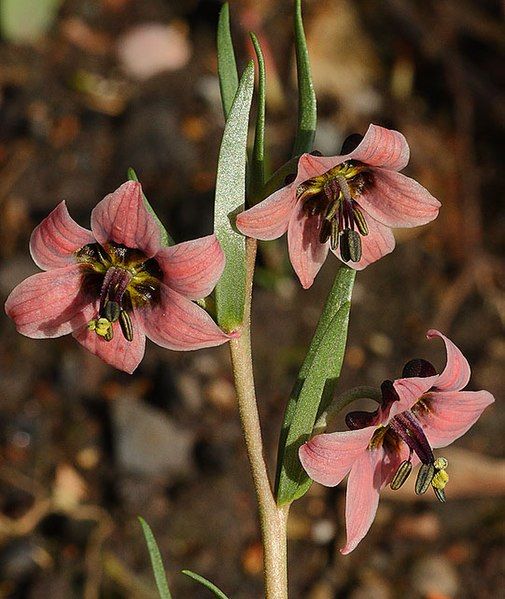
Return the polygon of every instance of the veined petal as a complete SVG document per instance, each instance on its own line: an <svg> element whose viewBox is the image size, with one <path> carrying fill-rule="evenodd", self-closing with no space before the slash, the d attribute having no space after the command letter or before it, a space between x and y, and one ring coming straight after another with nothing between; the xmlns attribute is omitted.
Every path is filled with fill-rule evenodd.
<svg viewBox="0 0 505 599"><path fill-rule="evenodd" d="M435 448L445 447L468 431L471 426L476 422L486 407L494 402L494 398L488 391L434 391L424 395L422 405L414 406L413 411L421 424L430 443Z"/></svg>
<svg viewBox="0 0 505 599"><path fill-rule="evenodd" d="M346 156L346 160L350 159L359 161L374 167L380 167L397 171L402 170L408 163L410 156L410 150L404 135L397 131L370 124L370 125L362 141L353 152Z"/></svg>
<svg viewBox="0 0 505 599"><path fill-rule="evenodd" d="M379 167L396 171L403 169L409 161L410 153L408 144L404 136L400 132L371 124L359 145L351 153L330 157L314 156L310 154L304 154L300 157L298 174L302 176L297 184L306 180L320 175L348 160L356 160L373 167Z"/></svg>
<svg viewBox="0 0 505 599"><path fill-rule="evenodd" d="M170 247L162 248L156 255L156 259L164 275L164 283L174 290L188 298L194 300L203 298L210 294L222 274L225 264L225 255L215 235L213 234L202 238L178 244Z"/></svg>
<svg viewBox="0 0 505 599"><path fill-rule="evenodd" d="M390 227L414 227L426 224L437 217L441 204L424 187L414 180L397 172L382 168L374 168L372 172L373 176L373 183L363 191L357 200L360 205L372 216L380 222Z"/></svg>
<svg viewBox="0 0 505 599"><path fill-rule="evenodd" d="M134 310L129 314L132 325L133 333L132 341L127 341L122 333L118 322L114 323L113 327L114 335L112 340L107 341L102 337L97 335L95 331L89 331L87 324L72 334L78 342L89 351L113 367L131 374L136 368L142 359L145 351L145 334L137 316ZM98 307L97 303L94 308L96 314Z"/></svg>
<svg viewBox="0 0 505 599"><path fill-rule="evenodd" d="M435 385L435 389L443 391L458 391L464 388L469 383L471 372L470 367L468 362L457 346L445 336L435 329L431 329L426 333L428 340L438 336L443 340L446 348L447 356L447 362L443 372L439 376Z"/></svg>
<svg viewBox="0 0 505 599"><path fill-rule="evenodd" d="M340 551L344 555L350 553L364 537L372 525L377 510L380 490L382 486L382 474L381 470L384 454L383 448L365 451L359 457L352 466L347 483L346 504L346 510L345 514L347 539L346 544Z"/></svg>
<svg viewBox="0 0 505 599"><path fill-rule="evenodd" d="M5 303L5 309L8 316L15 322L18 332L32 338L54 338L70 333L84 324L88 321L88 313L91 308L91 300L82 291L82 274L81 267L77 264L33 275L22 282L11 292Z"/></svg>
<svg viewBox="0 0 505 599"><path fill-rule="evenodd" d="M251 208L237 215L236 220L236 225L240 232L249 237L262 240L270 240L275 239L281 236L286 232L290 218L296 204L296 192L297 184L294 182L289 185L280 189L272 194L264 200Z"/></svg>
<svg viewBox="0 0 505 599"><path fill-rule="evenodd" d="M75 263L75 252L82 247L95 241L91 232L77 224L69 215L65 202L63 201L33 230L30 240L30 252L35 263L43 270L47 270L64 267Z"/></svg>
<svg viewBox="0 0 505 599"><path fill-rule="evenodd" d="M233 336L225 334L203 309L167 286L162 284L160 288L160 304L155 306L145 308L139 315L142 319L147 337L162 347L181 351L198 349L220 345L229 340Z"/></svg>
<svg viewBox="0 0 505 599"><path fill-rule="evenodd" d="M117 190L105 197L93 210L91 216L91 225L93 233L99 243L104 244L111 241L133 249L140 249L147 257L153 257L159 250L161 246L161 236L159 227L154 218L147 208L143 199L141 185L134 181L128 181L120 186Z"/></svg>
<svg viewBox="0 0 505 599"><path fill-rule="evenodd" d="M438 379L439 375L435 375L428 377L412 377L395 380L393 384L395 389L399 396L400 400L391 404L389 414L384 415L383 423L385 423L396 415L410 409L433 385Z"/></svg>
<svg viewBox="0 0 505 599"><path fill-rule="evenodd" d="M326 486L335 486L340 483L360 456L366 451L376 427L367 427L357 430L317 435L300 447L299 452L299 457L302 465L311 479Z"/></svg>
<svg viewBox="0 0 505 599"><path fill-rule="evenodd" d="M361 259L357 262L346 262L347 265L356 270L362 270L367 266L393 251L395 247L395 239L391 229L387 226L380 223L369 215L365 214L366 221L368 226L368 235L361 236L362 252ZM334 252L342 260L339 246Z"/></svg>
<svg viewBox="0 0 505 599"><path fill-rule="evenodd" d="M321 244L319 240L319 217L315 216L308 217L303 210L303 205L300 203L294 212L289 223L288 234L288 247L290 260L295 271L299 278L303 288L306 289L310 287L324 262L328 254L329 244L328 242Z"/></svg>

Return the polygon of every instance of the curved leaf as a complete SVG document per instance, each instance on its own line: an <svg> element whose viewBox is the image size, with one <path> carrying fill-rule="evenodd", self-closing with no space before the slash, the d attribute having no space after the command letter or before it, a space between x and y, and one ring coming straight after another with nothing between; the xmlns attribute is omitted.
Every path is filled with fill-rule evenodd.
<svg viewBox="0 0 505 599"><path fill-rule="evenodd" d="M264 58L259 41L254 33L250 33L251 38L258 62L258 79L257 108L255 134L252 156L250 167L250 176L249 180L250 186L249 203L253 204L260 200L264 182L264 171L265 149L264 143L265 133L265 110L266 88L266 78Z"/></svg>
<svg viewBox="0 0 505 599"><path fill-rule="evenodd" d="M219 599L229 599L219 588L209 581L203 577L189 570L182 570L182 573L198 582L204 586L215 595Z"/></svg>
<svg viewBox="0 0 505 599"><path fill-rule="evenodd" d="M289 503L302 496L310 486L311 482L301 465L298 456L298 449L310 436L319 415L326 409L332 398L339 378L345 351L352 290L356 272L344 265L338 273L325 305L307 354L291 394L286 410L279 443L276 488L277 501L279 505Z"/></svg>
<svg viewBox="0 0 505 599"><path fill-rule="evenodd" d="M157 543L150 527L142 517L138 516L138 519L142 527L150 557L153 571L158 591L161 599L172 599L169 589L166 577L162 559Z"/></svg>
<svg viewBox="0 0 505 599"><path fill-rule="evenodd" d="M312 152L317 120L317 109L316 98L311 75L309 59L303 24L301 4L301 0L295 0L295 38L296 58L298 85L298 125L293 154L295 157L303 152Z"/></svg>
<svg viewBox="0 0 505 599"><path fill-rule="evenodd" d="M217 44L218 72L222 102L225 119L227 119L239 84L238 73L230 28L229 7L228 3L224 3L220 12L217 33Z"/></svg>
<svg viewBox="0 0 505 599"><path fill-rule="evenodd" d="M226 257L226 264L223 274L216 287L215 293L218 324L224 329L230 331L242 323L244 310L246 270L245 255L245 237L235 230L235 216L244 209L246 185L246 157L249 114L254 84L254 66L251 60L244 71L224 130L219 156L216 186L214 226L216 235L220 242Z"/></svg>

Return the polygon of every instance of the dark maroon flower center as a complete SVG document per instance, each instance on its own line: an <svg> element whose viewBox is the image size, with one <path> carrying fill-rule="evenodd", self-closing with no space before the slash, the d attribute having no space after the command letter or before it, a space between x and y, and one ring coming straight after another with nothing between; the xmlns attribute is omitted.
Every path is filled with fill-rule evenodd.
<svg viewBox="0 0 505 599"><path fill-rule="evenodd" d="M373 179L371 171L362 163L355 161L346 161L323 174L306 181L299 186L297 192L298 196L303 202L303 208L307 216L318 219L319 239L320 243L326 243L329 239L332 250L336 250L340 245L340 253L343 260L356 262L361 259L362 251L361 237L368 235L368 227L365 216L356 200L366 188L372 185Z"/></svg>
<svg viewBox="0 0 505 599"><path fill-rule="evenodd" d="M444 489L448 480L448 476L445 470L447 466L447 460L443 458L435 459L432 448L422 426L416 414L429 412L429 408L421 396L411 410L406 410L394 416L384 425L380 423L386 419L393 404L400 399L391 380L385 380L381 386L382 402L375 412L354 411L347 414L345 419L348 427L352 430L373 426L377 426L370 442L370 448L375 449L382 446L391 454L398 454L401 441L409 447L409 458L400 464L391 482L391 487L396 490L404 484L412 469L412 455L416 454L421 462L421 466L416 482L416 493L420 494L425 492L431 485L439 501L445 501ZM432 364L424 360L411 360L404 368L403 373L404 377L420 376L425 377L437 374Z"/></svg>
<svg viewBox="0 0 505 599"><path fill-rule="evenodd" d="M83 277L83 292L91 296L91 300L100 299L97 317L88 323L88 327L108 342L113 338L115 323L118 323L123 336L130 342L133 338L133 329L130 315L133 310L159 301L159 291L163 273L155 259L146 257L141 251L110 242L102 246L96 243L84 246L77 254L77 261L82 265Z"/></svg>

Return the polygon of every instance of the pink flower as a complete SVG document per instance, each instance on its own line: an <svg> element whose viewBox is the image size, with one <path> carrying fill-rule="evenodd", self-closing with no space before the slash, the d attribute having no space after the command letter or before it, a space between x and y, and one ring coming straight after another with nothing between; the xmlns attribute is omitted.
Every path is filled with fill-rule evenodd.
<svg viewBox="0 0 505 599"><path fill-rule="evenodd" d="M118 369L132 373L143 357L146 336L159 345L174 350L190 350L219 345L231 338L221 330L204 310L192 301L206 296L211 292L223 271L225 258L218 241L214 235L168 247L162 246L160 229L144 202L140 184L130 180L102 200L93 210L91 216L91 231L81 227L71 218L64 202L60 203L46 219L32 232L30 250L35 263L46 272L33 275L21 283L12 291L5 304L6 313L13 319L19 332L31 338L54 338L71 333L87 349Z"/></svg>
<svg viewBox="0 0 505 599"><path fill-rule="evenodd" d="M437 330L429 330L427 338L440 337L444 341L447 353L447 365L440 375L428 361L414 359L406 365L401 379L384 382L381 387L383 400L376 412L354 412L347 414L346 423L352 430L315 436L300 448L299 455L302 465L312 479L326 486L336 486L349 473L346 500L346 519L347 541L341 552L346 554L352 551L367 533L374 519L378 504L380 490L388 484L397 489L404 483L414 463L422 463L416 483L416 493L423 493L431 485L440 501L445 501L444 488L448 480L446 458L435 459L432 448L445 447L464 434L477 421L484 409L495 400L488 391L462 391L469 381L470 369L467 361L457 347Z"/></svg>
<svg viewBox="0 0 505 599"><path fill-rule="evenodd" d="M366 134L357 147L343 155L328 158L305 153L299 159L297 177L286 186L271 195L262 202L237 216L236 224L239 230L247 236L263 240L273 240L287 232L290 259L304 289L311 286L330 249L343 261L359 271L393 250L396 242L390 228L419 226L432 221L438 214L440 204L428 191L415 181L397 172L407 165L409 158L409 146L401 133L370 124ZM355 146L355 135L344 144L343 151L350 145Z"/></svg>

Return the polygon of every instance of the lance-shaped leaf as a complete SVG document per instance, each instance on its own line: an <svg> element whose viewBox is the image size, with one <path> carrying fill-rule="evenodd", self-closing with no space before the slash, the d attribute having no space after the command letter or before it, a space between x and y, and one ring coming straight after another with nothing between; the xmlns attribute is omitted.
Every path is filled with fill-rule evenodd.
<svg viewBox="0 0 505 599"><path fill-rule="evenodd" d="M218 587L208 580L202 576L195 573L189 570L182 570L182 573L203 585L205 587L215 595L219 599L229 599Z"/></svg>
<svg viewBox="0 0 505 599"><path fill-rule="evenodd" d="M214 225L215 233L219 240L226 257L226 265L222 277L215 288L218 324L225 330L230 331L242 323L244 310L246 269L245 256L245 238L235 228L235 216L244 209L246 185L246 155L249 114L254 84L254 66L251 60L244 71L232 106L225 127L219 155L216 186Z"/></svg>
<svg viewBox="0 0 505 599"><path fill-rule="evenodd" d="M161 555L154 536L150 527L142 517L137 517L142 527L150 557L153 571L158 591L161 599L172 599L171 593L170 593Z"/></svg>
<svg viewBox="0 0 505 599"><path fill-rule="evenodd" d="M164 226L152 207L144 193L143 195L144 202L148 210L152 215L157 223L160 229L161 235L161 241L162 245L166 246L170 246L176 244L170 235L169 235ZM138 176L133 168L129 166L128 173L128 180L139 182Z"/></svg>
<svg viewBox="0 0 505 599"><path fill-rule="evenodd" d="M225 118L227 120L239 84L239 80L230 28L229 7L228 3L225 3L220 12L217 33L217 44L218 72L221 96Z"/></svg>
<svg viewBox="0 0 505 599"><path fill-rule="evenodd" d="M313 143L316 129L317 117L317 111L316 98L311 75L309 58L303 24L302 15L301 0L295 0L295 41L298 89L298 123L293 155L296 156L306 152L311 152L313 148Z"/></svg>
<svg viewBox="0 0 505 599"><path fill-rule="evenodd" d="M326 409L332 398L339 378L346 345L351 296L356 272L344 265L338 273L325 305L308 352L293 389L286 410L279 445L276 487L277 501L279 505L289 503L302 496L310 486L311 482L302 467L298 458L298 449L310 436L319 415Z"/></svg>
<svg viewBox="0 0 505 599"><path fill-rule="evenodd" d="M255 34L251 33L250 35L256 55L258 64L257 112L256 117L255 135L251 161L250 165L249 188L249 203L253 204L262 199L262 194L264 182L265 136L265 111L266 89L266 76L264 58L259 41Z"/></svg>

